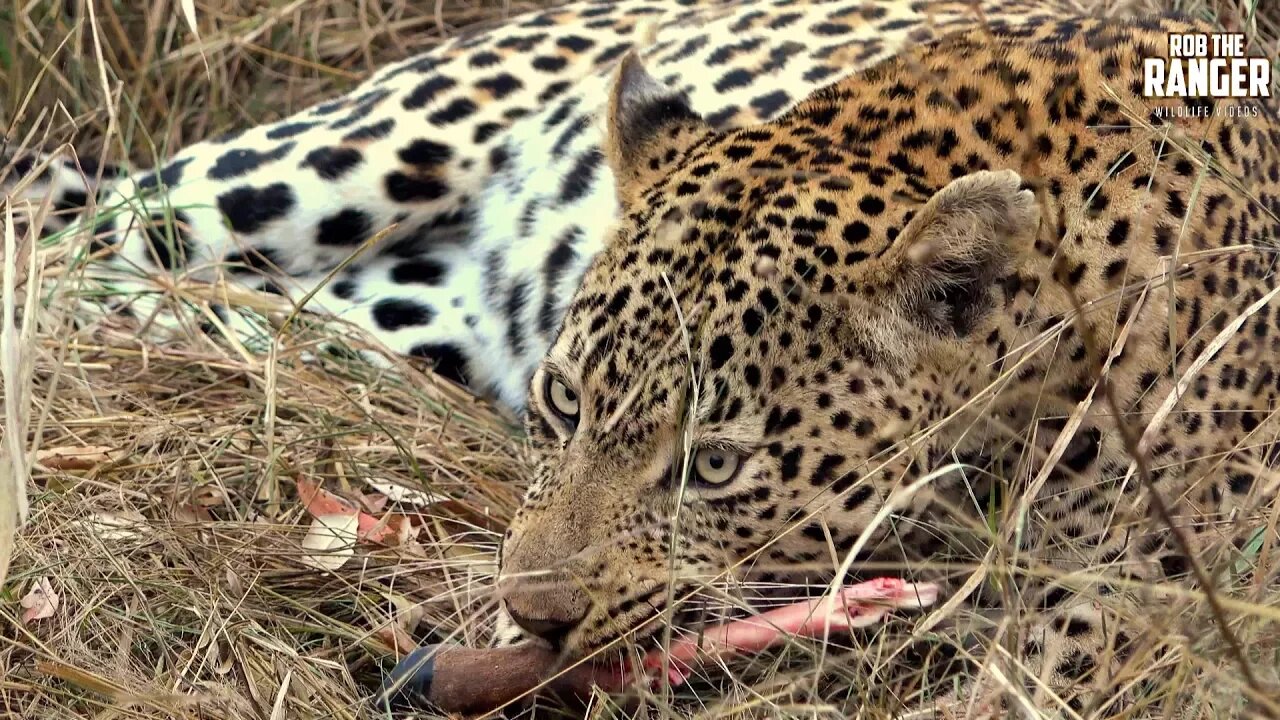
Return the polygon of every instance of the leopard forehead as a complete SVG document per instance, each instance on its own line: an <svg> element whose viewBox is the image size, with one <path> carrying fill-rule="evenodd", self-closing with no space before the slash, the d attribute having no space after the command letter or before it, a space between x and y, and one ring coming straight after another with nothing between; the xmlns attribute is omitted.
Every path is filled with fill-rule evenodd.
<svg viewBox="0 0 1280 720"><path fill-rule="evenodd" d="M1205 158L1191 154L1170 159L1161 141L1129 122L1122 105L1152 113L1173 103L1141 98L1141 60L1160 54L1165 33L1184 26L1170 19L1127 28L1095 19L1034 23L993 37L967 33L883 64L819 93L772 124L717 132L624 65L613 100L610 148L624 212L614 239L589 270L533 391L529 421L538 467L526 504L513 522L504 564L523 567L535 554L523 548L561 536L571 546L543 551L562 558L593 544L598 548L572 571L606 598L572 638L580 650L629 630L654 607L653 587L675 580L668 567L706 577L749 559L762 577L802 577L831 551L853 548L881 499L921 476L961 440L944 432L912 439L945 418L961 416L998 377L1012 377L1038 400L1031 409L1016 388L982 410L1016 427L1080 402L1104 356L1082 334L1115 332L1109 323L1133 309L1125 284L1159 274L1184 222L1200 249L1243 243L1250 204L1212 173L1195 200L1190 189ZM1279 135L1266 109L1201 146L1227 173L1266 185L1263 204L1277 205ZM1270 262L1255 258L1192 271L1185 297L1156 301L1174 306L1178 342L1191 344L1211 305L1238 301L1240 289L1264 284ZM672 478L687 445L726 443L746 456L744 472L726 487L681 488ZM1129 355L1120 396L1133 403L1169 379L1158 353ZM1198 423L1168 431L1192 451L1230 441L1258 421ZM581 402L576 433L556 425L539 396L549 376L572 387ZM1121 460L1116 445L1092 427L1072 469L1112 467ZM1169 338L1166 315L1136 321L1128 340L1132 347ZM1069 510L1073 523L1096 527L1088 499L1106 492L1088 487ZM1064 323L1082 299L1110 305L1106 317ZM1051 329L1063 351L1039 353L1034 340ZM986 436L971 424L962 442L982 453ZM672 509L681 505L680 545L672 544ZM630 107L626 87L638 83L647 102ZM1215 292L1224 272L1231 277L1233 301ZM1275 238L1278 228L1254 222L1256 238ZM1193 118L1179 130L1197 138L1203 130ZM1152 191L1154 174L1165 162L1173 167ZM924 539L906 554L928 554ZM904 513L930 512L925 500Z"/></svg>
<svg viewBox="0 0 1280 720"><path fill-rule="evenodd" d="M663 184L647 192L640 207L627 214L617 242L607 248L569 307L566 324L551 354L579 385L585 403L583 423L602 422L622 412L618 428L646 422L674 423L695 386L702 388L695 416L703 423L734 422L748 404L754 412L788 394L809 395L810 379L844 375L857 365L900 354L897 348L874 344L844 328L839 319L856 302L872 313L877 260L920 205L901 196L910 189L860 185L853 177L796 177L761 157L803 162L818 154L873 168L845 151L802 144L791 133L755 128L707 138Z"/></svg>

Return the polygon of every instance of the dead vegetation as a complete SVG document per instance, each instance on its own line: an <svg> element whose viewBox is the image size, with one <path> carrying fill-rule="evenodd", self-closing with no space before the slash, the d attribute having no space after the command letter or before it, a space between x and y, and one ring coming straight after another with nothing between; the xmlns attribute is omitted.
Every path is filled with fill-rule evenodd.
<svg viewBox="0 0 1280 720"><path fill-rule="evenodd" d="M140 339L136 328L86 312L79 298L101 290L83 276L68 243L5 247L8 268L3 305L37 321L1 329L6 456L30 458L29 517L12 548L12 564L0 590L0 715L24 718L218 718L371 717L364 702L383 665L414 644L451 638L478 644L486 632L494 549L520 495L519 428L483 403L405 363L388 373L331 353L303 363L322 338L338 334L353 347L370 342L347 328L295 316L277 339L258 348L228 347L195 331L179 342L156 344ZM505 1L232 0L194 3L198 33L190 32L181 0L110 3L37 1L0 6L0 121L10 145L55 148L71 142L81 155L150 165L172 149L236 127L273 120L351 87L372 68L430 47L457 29L545 3ZM1236 659L1192 641L1214 622L1201 603L1164 629L1190 638L1178 663L1186 681L1168 695L1195 717L1223 710L1242 693ZM1177 9L1247 30L1272 58L1280 54L1280 8L1263 0L1108 0L1103 5ZM741 685L725 702L704 705L706 715L834 716L836 708L806 702L787 675L775 673L749 690ZM1274 595L1261 588L1232 609L1251 663L1272 671L1280 662ZM355 527L334 520L333 504L346 502L383 524ZM286 311L256 295L243 303L278 326ZM1275 549L1254 548L1258 577L1276 577ZM209 290L183 289L166 300L198 309ZM353 554L318 552L354 534L361 538ZM25 468L17 461L3 470L21 478Z"/></svg>

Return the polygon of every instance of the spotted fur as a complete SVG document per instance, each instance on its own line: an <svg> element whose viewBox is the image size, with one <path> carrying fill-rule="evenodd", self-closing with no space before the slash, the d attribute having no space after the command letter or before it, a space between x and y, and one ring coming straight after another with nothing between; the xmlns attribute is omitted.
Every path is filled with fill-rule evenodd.
<svg viewBox="0 0 1280 720"><path fill-rule="evenodd" d="M1072 0L1007 0L920 2L864 0L800 3L790 0L700 1L688 0L578 2L517 18L494 29L465 34L425 54L384 69L344 97L325 101L282 121L190 146L158 169L99 184L99 169L85 159L53 159L37 176L32 157L22 157L4 187L13 188L15 176L35 179L19 197L49 200L69 217L100 193L92 226L100 246L113 247L112 264L133 274L175 273L203 280L223 273L235 280L300 298L323 283L309 306L365 327L394 352L429 358L443 375L464 381L513 408L522 408L528 379L560 326L564 308L617 215L612 179L601 152L598 118L611 70L625 53L636 48L663 81L686 92L694 106L719 128L736 127L776 116L814 90L906 46L985 19L994 24L1069 11ZM151 317L147 293L132 300L136 316ZM374 243L326 283L327 276L363 244ZM64 224L50 219L45 230L57 230Z"/></svg>
<svg viewBox="0 0 1280 720"><path fill-rule="evenodd" d="M695 628L694 601L779 583L822 584L850 553L855 576L889 565L913 580L936 580L962 601L951 629L970 630L1004 682L971 682L960 693L989 701L992 688L1042 708L1134 709L1133 676L1150 671L1147 649L1174 645L1148 621L1163 605L1140 587L1218 584L1256 531L1274 541L1276 404L1280 396L1280 316L1275 261L1280 232L1280 121L1274 100L1242 101L1236 117L1172 117L1197 104L1141 97L1142 60L1167 54L1166 33L1194 27L1174 19L1127 23L1059 17L1001 29L969 31L901 54L823 90L772 122L741 129L719 129L630 58L623 63L612 98L605 152L614 172L623 217L568 307L562 329L531 382L527 426L536 450L534 480L502 546L501 583L506 610L519 626L578 658L624 640L645 643L672 617L678 628ZM997 652L981 644L992 627L1012 628ZM1240 584L1276 588L1277 577L1257 577ZM975 583L973 567L1004 569ZM947 692L913 688L935 700Z"/></svg>

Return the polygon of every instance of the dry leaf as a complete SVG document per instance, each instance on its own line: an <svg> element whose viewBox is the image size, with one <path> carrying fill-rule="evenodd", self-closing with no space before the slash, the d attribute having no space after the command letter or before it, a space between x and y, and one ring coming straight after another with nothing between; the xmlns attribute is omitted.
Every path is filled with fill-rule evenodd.
<svg viewBox="0 0 1280 720"><path fill-rule="evenodd" d="M203 508L208 508L221 506L227 503L227 498L223 488L219 485L215 483L206 483L193 490L190 497L190 501L192 505Z"/></svg>
<svg viewBox="0 0 1280 720"><path fill-rule="evenodd" d="M321 488L317 483L301 478L295 479L300 501L309 513L316 517L335 513L354 514L360 512L355 504Z"/></svg>
<svg viewBox="0 0 1280 720"><path fill-rule="evenodd" d="M43 480L43 486L46 491L59 495L74 491L85 480L69 473L59 473L46 476Z"/></svg>
<svg viewBox="0 0 1280 720"><path fill-rule="evenodd" d="M225 572L225 578L228 589L231 593L237 596L243 595L244 592L243 585L238 574L235 573L231 568L227 568Z"/></svg>
<svg viewBox="0 0 1280 720"><path fill-rule="evenodd" d="M191 524L200 524L212 522L213 519L210 513L205 508L192 504L184 504L176 507L173 513L173 520L180 523Z"/></svg>
<svg viewBox="0 0 1280 720"><path fill-rule="evenodd" d="M94 514L91 518L81 523L93 533L103 540L110 541L117 541L139 539L151 531L145 520L140 514L132 513L128 516L112 513L103 512Z"/></svg>
<svg viewBox="0 0 1280 720"><path fill-rule="evenodd" d="M389 592L379 593L395 607L394 621L407 632L413 633L426 615L426 608L423 603L415 602L402 595Z"/></svg>
<svg viewBox="0 0 1280 720"><path fill-rule="evenodd" d="M119 454L119 449L109 446L87 446L75 448L46 448L36 453L36 464L48 470L67 472L92 470L98 466L113 461L113 453Z"/></svg>
<svg viewBox="0 0 1280 720"><path fill-rule="evenodd" d="M379 593L392 604L395 609L393 616L373 630L373 634L396 653L403 655L417 649L418 645L412 634L425 617L426 613L425 606L396 593L383 592Z"/></svg>
<svg viewBox="0 0 1280 720"><path fill-rule="evenodd" d="M357 530L359 526L359 518L357 514L330 514L314 517L308 533L302 542L302 547L315 553L303 555L301 559L305 564L321 570L334 571L342 567L354 553L354 546L357 540Z"/></svg>
<svg viewBox="0 0 1280 720"><path fill-rule="evenodd" d="M25 596L21 599L20 603L24 610L22 617L23 624L27 624L37 620L45 619L53 616L60 603L60 597L53 589L48 577L40 577L32 586Z"/></svg>
<svg viewBox="0 0 1280 720"><path fill-rule="evenodd" d="M360 495L360 501L363 508L366 512L373 513L378 513L385 510L389 500L385 495L378 493L369 493Z"/></svg>
<svg viewBox="0 0 1280 720"><path fill-rule="evenodd" d="M317 518L332 515L353 515L356 519L356 531L358 540L389 545L400 545L413 533L413 527L408 517L396 514L387 514L380 519L362 511L353 503L321 488L317 484L301 478L295 480L298 489L299 497L309 514Z"/></svg>
<svg viewBox="0 0 1280 720"><path fill-rule="evenodd" d="M372 631L372 635L377 638L396 654L401 656L406 655L417 649L418 645L411 635L394 622L389 621Z"/></svg>

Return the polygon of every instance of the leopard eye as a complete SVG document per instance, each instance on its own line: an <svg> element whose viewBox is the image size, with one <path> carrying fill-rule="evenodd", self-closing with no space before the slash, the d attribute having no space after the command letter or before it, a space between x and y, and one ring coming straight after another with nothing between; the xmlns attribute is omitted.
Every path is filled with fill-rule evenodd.
<svg viewBox="0 0 1280 720"><path fill-rule="evenodd" d="M571 424L576 424L579 412L580 402L577 394L562 381L553 377L548 379L547 394L548 401L553 410L567 422Z"/></svg>
<svg viewBox="0 0 1280 720"><path fill-rule="evenodd" d="M697 451L694 458L694 470L697 480L703 484L716 486L726 484L737 474L741 464L741 457L737 454L727 450L712 448L704 448Z"/></svg>

